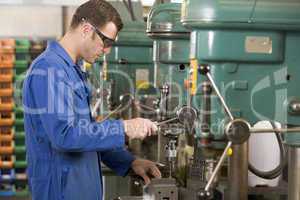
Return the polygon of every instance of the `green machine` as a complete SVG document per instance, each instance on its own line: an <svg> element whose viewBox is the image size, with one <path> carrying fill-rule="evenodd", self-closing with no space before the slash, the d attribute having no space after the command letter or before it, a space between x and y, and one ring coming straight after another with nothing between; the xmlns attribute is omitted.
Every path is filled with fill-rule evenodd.
<svg viewBox="0 0 300 200"><path fill-rule="evenodd" d="M158 134L158 154L157 158L159 162L165 164L166 167L162 169L163 178L158 180L154 180L143 193L143 198L158 199L170 199L174 200L181 199L195 200L198 199L198 194L203 185L203 181L194 179L201 179L210 168L214 161L211 158L204 160L206 158L196 159L197 163L191 167L190 166L194 151L192 146L195 146L194 141L195 126L194 121L199 118L200 108L199 102L206 98L205 94L208 87L204 81L201 88L201 94L195 94L195 84L191 85L194 75L190 66L190 30L186 29L180 22L181 10L181 4L177 3L165 3L156 5L152 8L149 14L147 24L147 34L153 41L153 58L155 70L154 75L155 79L154 83L156 88L160 90L160 96L157 104L158 112L159 129ZM199 119L201 123L206 116ZM194 180L188 180L192 175ZM220 195L217 194L214 196L220 198Z"/></svg>
<svg viewBox="0 0 300 200"><path fill-rule="evenodd" d="M119 33L116 41L112 47L110 53L100 58L88 71L90 75L89 80L93 88L92 109L92 115L100 121L110 118L121 118L126 119L136 117L140 114L134 107L133 100L147 99L151 95L155 94L155 90L153 84L153 73L154 71L152 57L152 41L147 37L145 32L146 28L146 23L139 20L128 21L124 15L125 11L121 9L125 6L121 3L117 8L120 8L124 25L123 29ZM104 199L112 199L116 198L120 195L126 195L134 193L134 184L130 183L134 181L131 177L124 178L116 177L109 169L104 167L102 170L104 175L105 195ZM137 150L140 146L139 141L133 141L129 140L129 150L139 157ZM138 8L135 13L139 11Z"/></svg>
<svg viewBox="0 0 300 200"><path fill-rule="evenodd" d="M177 3L165 3L154 6L149 14L147 25L147 34L154 40L153 51L154 52L153 59L155 67L155 83L157 88L160 88L160 97L159 112L160 120L178 119L161 126L158 136L159 161L168 164L170 177L175 177L178 186L180 186L177 192L179 199L196 199L198 191L202 188L205 183L202 179L205 179L206 174L214 163L213 159L219 155L219 151L224 149L224 144L223 137L218 134L218 140L209 145L204 145L209 137L207 128L194 126L208 121L208 116L204 109L209 105L206 100L210 90L206 80L201 80L201 85L192 84L195 74L190 66L190 30L182 26L180 22L181 10L181 4ZM208 157L202 156L206 151L197 147L201 146L207 149L213 146L219 149L210 152ZM166 186L172 188L171 180L170 179L163 183L164 187L156 186L152 187L159 188L159 192L163 192ZM193 154L194 162L190 162ZM199 103L204 101L204 107ZM173 198L167 195L163 198ZM195 140L195 136L202 140ZM190 147L190 151L185 151ZM190 160L184 162L183 159ZM205 135L203 139L200 136ZM200 92L196 93L197 89Z"/></svg>
<svg viewBox="0 0 300 200"><path fill-rule="evenodd" d="M160 4L152 8L149 14L147 25L147 33L149 37L153 39L153 59L155 72L155 86L160 89L162 93L161 100L165 107L164 108L160 107L162 120L173 115L177 108L185 104L186 104L184 96L186 96L186 90L184 87L184 80L186 79L189 66L189 40L190 32L180 24L180 16L181 4L177 3L166 3L164 4ZM165 94L167 99L163 99Z"/></svg>
<svg viewBox="0 0 300 200"><path fill-rule="evenodd" d="M162 121L176 118L176 114L181 107L187 104L186 98L187 90L184 86L184 82L187 76L189 68L189 40L190 32L180 24L180 16L181 4L177 3L165 3L154 6L149 12L147 24L147 34L153 41L153 54L155 86L160 92L160 96L156 106L158 109L158 120ZM176 147L178 144L178 136L185 132L184 128L179 126L177 122L173 121L172 123L165 124L161 126L158 136L158 161L169 165L169 170L166 174L172 174L175 170L175 162L177 156Z"/></svg>
<svg viewBox="0 0 300 200"><path fill-rule="evenodd" d="M152 48L152 41L146 36L145 31L146 24L142 22L135 21L131 22L126 22L123 29L119 34L116 42L112 48L110 54L106 55L102 58L94 65L92 74L97 74L97 76L93 76L93 85L99 88L98 94L101 98L101 106L98 106L101 114L101 116L107 116L114 110L119 107L120 108L121 103L120 98L124 95L129 95L138 99L153 93L155 92L153 85ZM97 105L97 102L93 103Z"/></svg>
<svg viewBox="0 0 300 200"><path fill-rule="evenodd" d="M229 160L229 183L228 200L248 200L248 148L247 141L250 135L261 132L276 132L280 135L284 135L285 142L288 147L288 163L289 167L288 194L288 200L300 200L300 148L300 93L298 87L299 83L300 63L299 51L300 41L300 0L294 0L190 0L184 0L182 7L181 20L184 26L192 30L191 37L190 59L194 75L191 82L195 90L202 80L208 81L213 92L210 103L211 114L209 127L218 126L216 130L211 129L209 134L215 137L226 136L228 143L220 159L200 196L208 198L212 184L228 152L233 150ZM251 126L261 120L281 122L281 127L273 127L273 129L255 129ZM209 136L200 132L198 136L205 139Z"/></svg>

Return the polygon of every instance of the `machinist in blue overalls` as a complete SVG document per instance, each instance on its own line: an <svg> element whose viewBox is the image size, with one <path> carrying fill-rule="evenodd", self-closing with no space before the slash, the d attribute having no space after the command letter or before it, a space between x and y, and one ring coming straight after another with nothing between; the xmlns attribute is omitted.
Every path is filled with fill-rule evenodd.
<svg viewBox="0 0 300 200"><path fill-rule="evenodd" d="M73 16L70 28L59 42L50 42L47 48L32 64L27 74L23 87L23 104L25 112L25 126L29 185L33 200L102 200L102 184L101 161L121 176L125 176L130 169L143 178L147 185L150 181L149 174L159 178L161 176L160 172L153 162L135 158L124 148L125 134L130 138L144 138L155 133L157 126L149 120L140 118L128 120L106 120L101 123L93 121L90 113L89 94L84 74L77 64L81 59L93 64L100 55L109 53L111 47L118 33L122 27L122 22L118 13L110 4L103 0L90 0L80 6Z"/></svg>

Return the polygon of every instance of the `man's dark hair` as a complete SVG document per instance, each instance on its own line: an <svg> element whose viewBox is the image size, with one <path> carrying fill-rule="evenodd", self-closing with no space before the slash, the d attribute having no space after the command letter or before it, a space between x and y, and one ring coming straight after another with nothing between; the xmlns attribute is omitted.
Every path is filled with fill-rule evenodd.
<svg viewBox="0 0 300 200"><path fill-rule="evenodd" d="M81 5L76 9L75 13L72 18L71 24L71 28L77 28L79 24L83 22L83 20L86 20L95 26L100 27L104 26L105 24L109 22L113 22L116 26L119 32L122 29L123 25L121 18L119 14L115 8L109 3L103 0L90 0L85 3Z"/></svg>

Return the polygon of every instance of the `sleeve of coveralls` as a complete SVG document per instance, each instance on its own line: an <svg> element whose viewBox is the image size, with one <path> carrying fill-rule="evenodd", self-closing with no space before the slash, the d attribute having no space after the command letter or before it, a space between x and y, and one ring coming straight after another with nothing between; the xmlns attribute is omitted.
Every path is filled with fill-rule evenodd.
<svg viewBox="0 0 300 200"><path fill-rule="evenodd" d="M101 154L101 159L104 164L115 172L117 175L122 176L126 176L128 172L131 167L132 162L135 160L135 157L128 151L124 148L119 148L114 150L99 152L100 156Z"/></svg>
<svg viewBox="0 0 300 200"><path fill-rule="evenodd" d="M44 74L40 75L34 70L41 70L41 68L39 67L34 68L29 78L29 83L30 91L32 95L34 103L34 108L39 111L40 119L44 128L45 129L53 147L61 151L73 152L96 151L101 151L110 150L123 147L125 143L125 139L123 123L118 120L107 120L102 123L92 122L89 120L79 120L75 113L74 100L73 92L71 86L63 79L56 74L57 68L53 69L49 66ZM47 65L46 61L45 63L40 63L41 67ZM88 103L86 105L86 109L90 109Z"/></svg>

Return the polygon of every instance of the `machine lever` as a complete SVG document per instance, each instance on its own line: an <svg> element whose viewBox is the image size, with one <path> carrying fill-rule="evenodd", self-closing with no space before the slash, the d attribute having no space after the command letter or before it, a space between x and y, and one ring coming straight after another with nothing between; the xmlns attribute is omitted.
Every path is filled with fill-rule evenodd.
<svg viewBox="0 0 300 200"><path fill-rule="evenodd" d="M273 132L282 133L299 133L300 131L300 127L295 127L293 128L284 128L268 129L263 128L261 129L251 128L250 131L250 133L256 133L254 134L265 133L275 133Z"/></svg>
<svg viewBox="0 0 300 200"><path fill-rule="evenodd" d="M207 66L200 66L199 71L202 74L206 75L218 97L220 99L221 103L230 119L230 120L234 120L234 118L222 95L221 94L210 73L210 69L209 66L205 65ZM228 150L230 149L233 143L230 141L229 141L223 153L214 170L210 178L205 187L205 191L207 191L208 192L221 167L227 155Z"/></svg>
<svg viewBox="0 0 300 200"><path fill-rule="evenodd" d="M206 76L210 82L214 90L221 102L221 103L230 119L230 120L234 120L234 118L229 108L219 90L212 77L210 73L210 67L207 65L201 65L198 69L201 74L206 75ZM223 153L214 170L210 178L205 187L205 191L208 192L213 182L217 175L217 174L221 167L227 155L228 150L230 149L233 143L230 141L229 141Z"/></svg>
<svg viewBox="0 0 300 200"><path fill-rule="evenodd" d="M166 120L158 122L156 121L157 122L153 122L158 126L171 122L172 122L178 119L176 116L175 118L173 118Z"/></svg>
<svg viewBox="0 0 300 200"><path fill-rule="evenodd" d="M100 121L100 123L110 118L112 115L121 111L121 109L123 109L130 105L131 105L134 100L134 98L131 93L127 93L120 96L120 103L121 101L120 105L116 106L118 107L116 108L112 111Z"/></svg>
<svg viewBox="0 0 300 200"><path fill-rule="evenodd" d="M227 156L227 153L230 148L231 148L232 144L232 143L233 142L229 141L223 153L214 170L210 178L205 187L205 191L207 191L208 192L212 184L224 161Z"/></svg>
<svg viewBox="0 0 300 200"><path fill-rule="evenodd" d="M220 100L226 112L230 118L230 120L233 120L234 118L230 110L221 94L209 72L208 71L206 75L207 77L211 83L213 88Z"/></svg>
<svg viewBox="0 0 300 200"><path fill-rule="evenodd" d="M155 164L159 167L163 167L161 168L166 167L166 165L162 163L158 162L155 162Z"/></svg>
<svg viewBox="0 0 300 200"><path fill-rule="evenodd" d="M100 123L108 119L114 114L118 112L119 112L119 111L122 107L122 105L119 105L119 106L107 115L102 119L101 119Z"/></svg>
<svg viewBox="0 0 300 200"><path fill-rule="evenodd" d="M94 117L95 117L97 110L100 106L102 101L102 99L101 98L97 99L97 100L94 106L95 107L92 107L91 115Z"/></svg>

